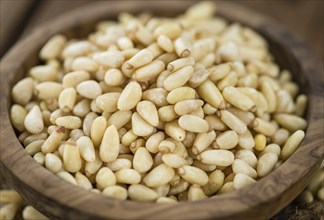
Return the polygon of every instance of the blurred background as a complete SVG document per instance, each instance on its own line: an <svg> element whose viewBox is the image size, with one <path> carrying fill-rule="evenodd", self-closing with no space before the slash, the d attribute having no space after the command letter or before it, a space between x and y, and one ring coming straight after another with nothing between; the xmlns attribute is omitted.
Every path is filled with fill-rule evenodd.
<svg viewBox="0 0 324 220"><path fill-rule="evenodd" d="M279 23L283 25L289 30L302 38L313 49L319 60L324 61L323 31L324 27L324 0L235 0L234 3L250 8L262 14L264 14L274 19ZM21 38L27 35L36 27L46 21L75 8L90 4L98 0L0 0L0 58ZM303 204L297 201L295 201L273 218L273 220L284 219L301 219L309 220L324 219L324 214L323 203L316 202L311 204ZM165 0L166 4L168 0Z"/></svg>
<svg viewBox="0 0 324 220"><path fill-rule="evenodd" d="M324 1L322 0L236 0L235 3L244 6L248 7L275 19L284 26L304 39L313 49L322 61L324 58L323 32L324 26ZM9 48L20 38L25 35L38 25L50 19L74 8L90 4L96 0L0 0L1 4L1 11L0 54L1 58Z"/></svg>

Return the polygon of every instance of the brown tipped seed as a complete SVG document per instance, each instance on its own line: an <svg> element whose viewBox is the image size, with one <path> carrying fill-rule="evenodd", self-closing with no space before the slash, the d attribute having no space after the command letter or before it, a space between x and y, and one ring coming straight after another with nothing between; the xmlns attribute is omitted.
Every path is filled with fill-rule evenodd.
<svg viewBox="0 0 324 220"><path fill-rule="evenodd" d="M215 139L216 138L216 134L215 131L212 130L212 131L205 133L201 133L197 134L197 135L193 144L192 151L193 153L198 154L200 153L209 147Z"/></svg>
<svg viewBox="0 0 324 220"><path fill-rule="evenodd" d="M90 79L90 74L88 72L84 71L76 71L68 73L63 77L62 82L62 84L64 88L72 87L76 87L78 84L82 82Z"/></svg>
<svg viewBox="0 0 324 220"><path fill-rule="evenodd" d="M212 106L216 108L218 108L223 109L225 106L224 100L222 95L216 86L210 80L206 80L199 86L197 90L199 95L203 98L202 99Z"/></svg>
<svg viewBox="0 0 324 220"><path fill-rule="evenodd" d="M143 182L149 187L156 187L170 182L173 177L175 173L175 171L170 167L164 164L160 164L149 172L143 179Z"/></svg>
<svg viewBox="0 0 324 220"><path fill-rule="evenodd" d="M152 62L154 58L152 52L148 49L145 49L141 50L137 53L125 63L127 64L126 67L128 69L135 69L150 63Z"/></svg>
<svg viewBox="0 0 324 220"><path fill-rule="evenodd" d="M166 134L167 134L174 139L178 141L183 141L185 139L186 135L186 134L185 130L181 128L176 120L173 121L165 123L164 127Z"/></svg>
<svg viewBox="0 0 324 220"><path fill-rule="evenodd" d="M165 35L160 35L157 39L157 43L159 46L160 47L167 52L170 53L174 51L174 48L173 43L169 37Z"/></svg>
<svg viewBox="0 0 324 220"><path fill-rule="evenodd" d="M105 131L99 150L100 159L105 162L111 162L117 159L119 152L119 146L120 142L118 132L115 126L114 125L110 125Z"/></svg>
<svg viewBox="0 0 324 220"><path fill-rule="evenodd" d="M234 178L233 183L235 185L233 185L235 189L239 189L247 186L252 184L256 182L254 179L244 174L238 173L240 174L236 174Z"/></svg>
<svg viewBox="0 0 324 220"><path fill-rule="evenodd" d="M78 171L81 169L82 163L81 158L78 147L76 145L74 142L67 142L64 146L63 155L63 159L64 169L69 172L73 173Z"/></svg>
<svg viewBox="0 0 324 220"><path fill-rule="evenodd" d="M172 139L168 139L161 141L158 147L158 150L163 153L169 153L174 151L175 147L175 145Z"/></svg>
<svg viewBox="0 0 324 220"><path fill-rule="evenodd" d="M243 133L238 135L239 139L238 141L238 145L242 148L250 150L251 148L252 150L255 145L255 142L253 137L250 131L248 129L247 131Z"/></svg>
<svg viewBox="0 0 324 220"><path fill-rule="evenodd" d="M81 136L76 142L78 148L81 156L83 159L90 162L95 160L95 153L94 146L91 139L87 136Z"/></svg>
<svg viewBox="0 0 324 220"><path fill-rule="evenodd" d="M151 168L153 164L153 159L151 155L147 150L145 147L139 147L136 151L134 155L133 164L134 169L136 170L140 173L144 173L151 169Z"/></svg>
<svg viewBox="0 0 324 220"><path fill-rule="evenodd" d="M58 98L60 94L63 89L63 88L62 84L55 82L41 82L35 86L36 90L36 95L37 93L38 98L46 100L47 99L53 98L57 99Z"/></svg>
<svg viewBox="0 0 324 220"><path fill-rule="evenodd" d="M174 111L179 115L184 115L192 112L200 108L204 103L202 100L196 99L192 99L194 100L184 100L176 103L174 107Z"/></svg>
<svg viewBox="0 0 324 220"><path fill-rule="evenodd" d="M136 170L132 169L122 169L114 173L116 177L117 183L134 184L138 184L141 180L141 175Z"/></svg>
<svg viewBox="0 0 324 220"><path fill-rule="evenodd" d="M37 134L41 132L42 131L44 127L44 123L42 118L42 114L39 107L36 104L29 112L26 116L24 120L24 125L27 131L33 134Z"/></svg>
<svg viewBox="0 0 324 220"><path fill-rule="evenodd" d="M160 60L156 60L136 70L134 74L134 78L138 81L147 81L155 79L165 68L165 64L161 61Z"/></svg>
<svg viewBox="0 0 324 220"><path fill-rule="evenodd" d="M46 153L50 153L55 151L59 146L61 142L61 141L65 135L65 127L61 126L56 129L56 130L52 132L48 138L46 139L41 148L42 152L46 154Z"/></svg>
<svg viewBox="0 0 324 220"><path fill-rule="evenodd" d="M47 153L45 156L45 165L46 169L50 170L51 172L56 173L60 171L62 167L62 162L60 158L54 154L52 153Z"/></svg>
<svg viewBox="0 0 324 220"><path fill-rule="evenodd" d="M76 129L81 127L82 123L81 119L79 117L73 116L62 116L64 117L60 117L55 120L56 125L61 126L63 126L68 129Z"/></svg>
<svg viewBox="0 0 324 220"><path fill-rule="evenodd" d="M12 96L14 103L19 104L24 106L25 105L30 101L33 95L34 85L34 81L32 78L28 77L28 78L23 79L16 84L12 89Z"/></svg>
<svg viewBox="0 0 324 220"><path fill-rule="evenodd" d="M157 126L159 123L159 119L158 112L155 105L152 102L148 101L142 101L137 104L136 109L140 116L147 122L153 126Z"/></svg>
<svg viewBox="0 0 324 220"><path fill-rule="evenodd" d="M285 144L282 149L281 156L282 159L285 160L291 156L297 149L301 143L305 136L305 132L301 130L297 130L289 137L285 143Z"/></svg>
<svg viewBox="0 0 324 220"><path fill-rule="evenodd" d="M185 85L192 75L194 70L192 66L185 66L178 70L177 70L169 75L164 81L164 88L169 91L171 91L184 85Z"/></svg>
<svg viewBox="0 0 324 220"><path fill-rule="evenodd" d="M260 157L257 168L257 172L259 177L262 177L268 175L274 168L278 160L278 156L276 154L272 153L266 153Z"/></svg>
<svg viewBox="0 0 324 220"><path fill-rule="evenodd" d="M30 69L29 73L33 78L39 82L50 81L56 81L58 73L56 68L52 66L48 65L39 65L41 66L36 66Z"/></svg>
<svg viewBox="0 0 324 220"><path fill-rule="evenodd" d="M87 190L89 190L93 189L92 183L90 181L86 176L79 172L78 171L75 175L75 179L77 183L78 186Z"/></svg>
<svg viewBox="0 0 324 220"><path fill-rule="evenodd" d="M242 110L247 111L251 110L255 106L254 102L250 98L239 91L239 90L232 86L227 86L229 87L224 88L222 92L224 99L233 105Z"/></svg>
<svg viewBox="0 0 324 220"><path fill-rule="evenodd" d="M209 177L208 183L202 188L206 196L211 196L217 192L219 190L220 190L224 183L224 179L225 177L224 173L220 170L216 170L209 174L208 179Z"/></svg>
<svg viewBox="0 0 324 220"><path fill-rule="evenodd" d="M119 69L116 69L112 68L114 69L109 69L105 74L104 80L105 82L108 86L119 86L125 83L126 79L122 73Z"/></svg>
<svg viewBox="0 0 324 220"><path fill-rule="evenodd" d="M129 196L131 200L137 201L148 202L155 201L159 196L154 190L147 187L143 185L139 184L135 184L128 187L128 196Z"/></svg>
<svg viewBox="0 0 324 220"><path fill-rule="evenodd" d="M117 105L119 110L130 110L134 108L141 99L142 95L142 90L140 84L134 81L133 81L129 83L128 83L126 87L125 87L118 100L118 101Z"/></svg>
<svg viewBox="0 0 324 220"><path fill-rule="evenodd" d="M180 117L178 123L179 121L179 126L183 129L187 131L200 133L205 132L207 132L210 128L208 122L201 118L193 115L184 115Z"/></svg>
<svg viewBox="0 0 324 220"><path fill-rule="evenodd" d="M153 132L154 128L151 124L147 123L136 111L132 116L132 125L133 133L138 136L145 136L149 135Z"/></svg>
<svg viewBox="0 0 324 220"><path fill-rule="evenodd" d="M39 54L39 57L44 60L51 60L55 59L59 57L65 44L67 40L65 36L61 35L55 35L47 41L47 42L42 48Z"/></svg>
<svg viewBox="0 0 324 220"><path fill-rule="evenodd" d="M113 125L115 125L116 128L119 129L121 128L131 120L132 112L130 111L118 111L114 113L108 118L107 124L108 122L108 126Z"/></svg>
<svg viewBox="0 0 324 220"><path fill-rule="evenodd" d="M64 171L61 171L56 174L56 175L66 181L74 185L77 185L77 183L74 177L68 172Z"/></svg>
<svg viewBox="0 0 324 220"><path fill-rule="evenodd" d="M90 99L95 99L102 94L102 90L100 86L96 81L92 80L86 80L88 81L84 81L78 84L76 88L78 93L84 97Z"/></svg>
<svg viewBox="0 0 324 220"><path fill-rule="evenodd" d="M220 117L223 122L230 128L238 134L242 134L246 132L247 131L247 127L245 123L240 120L240 119L230 112L226 110L221 110L220 113L221 116Z"/></svg>
<svg viewBox="0 0 324 220"><path fill-rule="evenodd" d="M120 186L109 186L105 188L102 192L103 195L109 197L121 200L126 200L128 195L126 189Z"/></svg>
<svg viewBox="0 0 324 220"><path fill-rule="evenodd" d="M104 94L97 97L95 101L96 104L102 111L107 112L114 112L118 110L117 105L118 102L120 97L121 93L117 92L111 92Z"/></svg>
<svg viewBox="0 0 324 220"><path fill-rule="evenodd" d="M116 184L116 178L113 172L107 167L103 167L97 172L96 177L96 184L98 189L102 190L109 186L112 186Z"/></svg>
<svg viewBox="0 0 324 220"><path fill-rule="evenodd" d="M191 42L187 39L183 37L180 37L176 39L174 43L175 50L178 56L181 57L188 57L190 54L192 50L192 46Z"/></svg>
<svg viewBox="0 0 324 220"><path fill-rule="evenodd" d="M198 185L194 185L196 184L192 185L191 185L188 192L188 201L196 201L206 199L208 198L205 194L201 187Z"/></svg>
<svg viewBox="0 0 324 220"><path fill-rule="evenodd" d="M238 173L244 174L250 177L255 179L257 177L257 173L255 169L254 169L248 164L243 160L239 159L235 159L233 163L232 164L232 169L234 174L240 174Z"/></svg>
<svg viewBox="0 0 324 220"><path fill-rule="evenodd" d="M58 101L60 109L62 109L63 112L70 112L73 108L75 104L77 95L77 93L75 89L71 87L72 88L67 88L65 89L60 93Z"/></svg>
<svg viewBox="0 0 324 220"><path fill-rule="evenodd" d="M243 149L245 150L240 150L236 152L235 157L235 159L240 159L247 163L247 164L253 168L257 168L256 167L258 163L258 160L256 156L255 155L252 150L247 150Z"/></svg>
<svg viewBox="0 0 324 220"><path fill-rule="evenodd" d="M95 147L99 146L101 142L107 127L107 120L102 116L95 118L92 123L91 127L90 136L93 143Z"/></svg>
<svg viewBox="0 0 324 220"><path fill-rule="evenodd" d="M234 155L231 151L227 150L206 150L200 154L198 159L202 161L201 162L208 164L219 166L227 166L231 165L234 161Z"/></svg>
<svg viewBox="0 0 324 220"><path fill-rule="evenodd" d="M116 68L121 66L124 61L124 59L123 55L120 51L116 50L112 51L109 51L98 53L93 56L93 60L102 65L109 67Z"/></svg>
<svg viewBox="0 0 324 220"><path fill-rule="evenodd" d="M294 132L298 130L303 130L306 128L307 124L306 120L298 116L284 113L279 113L274 115L274 119L284 128L288 129L289 131Z"/></svg>
<svg viewBox="0 0 324 220"><path fill-rule="evenodd" d="M206 185L208 181L208 177L205 171L202 170L198 168L191 166L185 165L179 168L178 167L178 172L181 177L192 184L197 184L201 186L202 186Z"/></svg>
<svg viewBox="0 0 324 220"><path fill-rule="evenodd" d="M167 69L172 72L172 71L176 71L186 66L193 66L195 63L195 59L192 57L188 57L186 58L181 58L173 61L168 64Z"/></svg>
<svg viewBox="0 0 324 220"><path fill-rule="evenodd" d="M13 125L17 130L21 132L25 130L25 127L24 122L27 115L27 111L21 106L17 104L15 104L11 107L10 112L10 118Z"/></svg>
<svg viewBox="0 0 324 220"><path fill-rule="evenodd" d="M253 128L254 130L267 136L272 136L276 132L276 128L271 123L259 118L256 118L253 122Z"/></svg>
<svg viewBox="0 0 324 220"><path fill-rule="evenodd" d="M163 154L162 159L163 162L169 166L173 168L178 168L184 165L187 165L187 161L183 158L176 154L172 153L166 153L168 154Z"/></svg>
<svg viewBox="0 0 324 220"><path fill-rule="evenodd" d="M218 137L217 135L216 141L217 145L220 149L226 149L224 150L231 149L235 148L238 143L239 139L239 138L236 132L231 130L221 133Z"/></svg>

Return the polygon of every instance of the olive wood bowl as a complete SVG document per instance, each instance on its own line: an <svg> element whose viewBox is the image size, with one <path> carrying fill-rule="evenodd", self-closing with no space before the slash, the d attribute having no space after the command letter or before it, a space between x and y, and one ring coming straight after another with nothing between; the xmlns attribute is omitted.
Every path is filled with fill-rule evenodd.
<svg viewBox="0 0 324 220"><path fill-rule="evenodd" d="M284 163L270 174L252 185L242 189L202 201L190 202L182 202L176 205L166 205L115 200L74 186L54 175L36 162L27 154L17 138L9 118L9 111L11 104L10 91L14 84L23 78L28 69L39 62L37 55L42 45L54 34L62 33L69 37L84 37L94 29L94 24L98 21L109 18L115 18L119 12L125 11L136 13L143 11L151 11L156 15L173 16L185 10L193 1L100 1L72 11L45 23L37 28L27 37L19 41L6 55L1 62L1 171L9 183L32 205L47 216L53 219L144 219L152 218L163 219L267 219L274 215L292 201L305 187L314 171L318 168L323 158L323 81L320 76L321 72L320 65L306 44L270 19L247 9L225 2L218 2L217 14L224 17L230 21L239 22L254 29L267 39L271 51L281 67L289 69L293 74L294 80L299 84L302 93L306 94L309 99L306 115L308 125L305 138L296 152Z"/></svg>

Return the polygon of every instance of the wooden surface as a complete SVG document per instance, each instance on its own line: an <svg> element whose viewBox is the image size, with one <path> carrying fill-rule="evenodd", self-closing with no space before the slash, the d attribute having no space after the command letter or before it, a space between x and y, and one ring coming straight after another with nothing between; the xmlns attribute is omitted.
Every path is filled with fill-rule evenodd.
<svg viewBox="0 0 324 220"><path fill-rule="evenodd" d="M134 11L145 8L150 9L158 14L176 14L190 2L169 2L168 6L162 8L162 2L131 2L122 1L109 4L102 2L91 6L86 10L75 11L57 20L47 24L33 31L1 60L1 144L1 170L5 175L9 183L25 197L32 205L52 218L71 219L137 218L142 219L152 218L163 219L175 218L198 219L212 219L216 218L227 219L239 218L244 219L262 219L271 217L294 199L306 185L311 175L319 165L323 155L322 145L323 141L323 82L320 78L321 71L318 63L306 45L293 35L287 32L279 25L275 25L270 21L259 15L224 2L221 3L219 8L220 14L234 21L239 21L247 24L261 33L267 38L274 54L283 66L291 69L295 77L302 87L303 92L307 94L310 100L307 116L309 123L304 141L295 154L276 170L250 187L203 201L183 203L175 206L137 203L129 201L118 201L101 196L71 185L60 179L39 165L26 153L17 139L9 121L8 110L10 103L9 94L10 88L17 80L21 79L28 68L37 62L36 55L41 45L53 34L73 29L76 34L84 34L94 21L107 17L114 17L119 10L125 10ZM68 34L74 34L70 30ZM83 28L78 27L81 23Z"/></svg>

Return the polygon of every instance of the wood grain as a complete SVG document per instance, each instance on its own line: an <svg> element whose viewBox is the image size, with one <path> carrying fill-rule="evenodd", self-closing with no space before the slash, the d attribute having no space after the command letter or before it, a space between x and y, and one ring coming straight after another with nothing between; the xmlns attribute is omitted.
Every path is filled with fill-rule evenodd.
<svg viewBox="0 0 324 220"><path fill-rule="evenodd" d="M175 15L192 3L188 1L184 2L168 2L168 6L160 2L135 2L120 1L118 2L99 2L84 9L79 9L50 22L46 23L17 44L1 61L1 141L0 150L1 171L16 190L22 194L28 202L47 215L55 219L147 219L151 218L160 219L213 219L217 218L224 219L263 219L271 217L295 198L305 186L310 177L323 159L323 90L324 84L320 77L321 72L319 63L306 45L279 25L260 15L226 2L219 3L219 13L230 20L241 22L257 30L266 37L278 62L292 71L294 76L310 99L307 115L309 125L306 131L306 137L296 153L280 167L266 177L249 187L203 201L182 203L174 206L131 202L133 201L119 201L89 192L74 186L60 179L36 163L25 151L17 139L9 120L8 111L10 104L10 89L24 74L28 68L37 63L37 53L42 44L51 36L56 33L64 33L70 36L85 36L91 29L92 24L101 19L110 17L114 18L119 11L124 10L135 12L146 9L161 15Z"/></svg>

